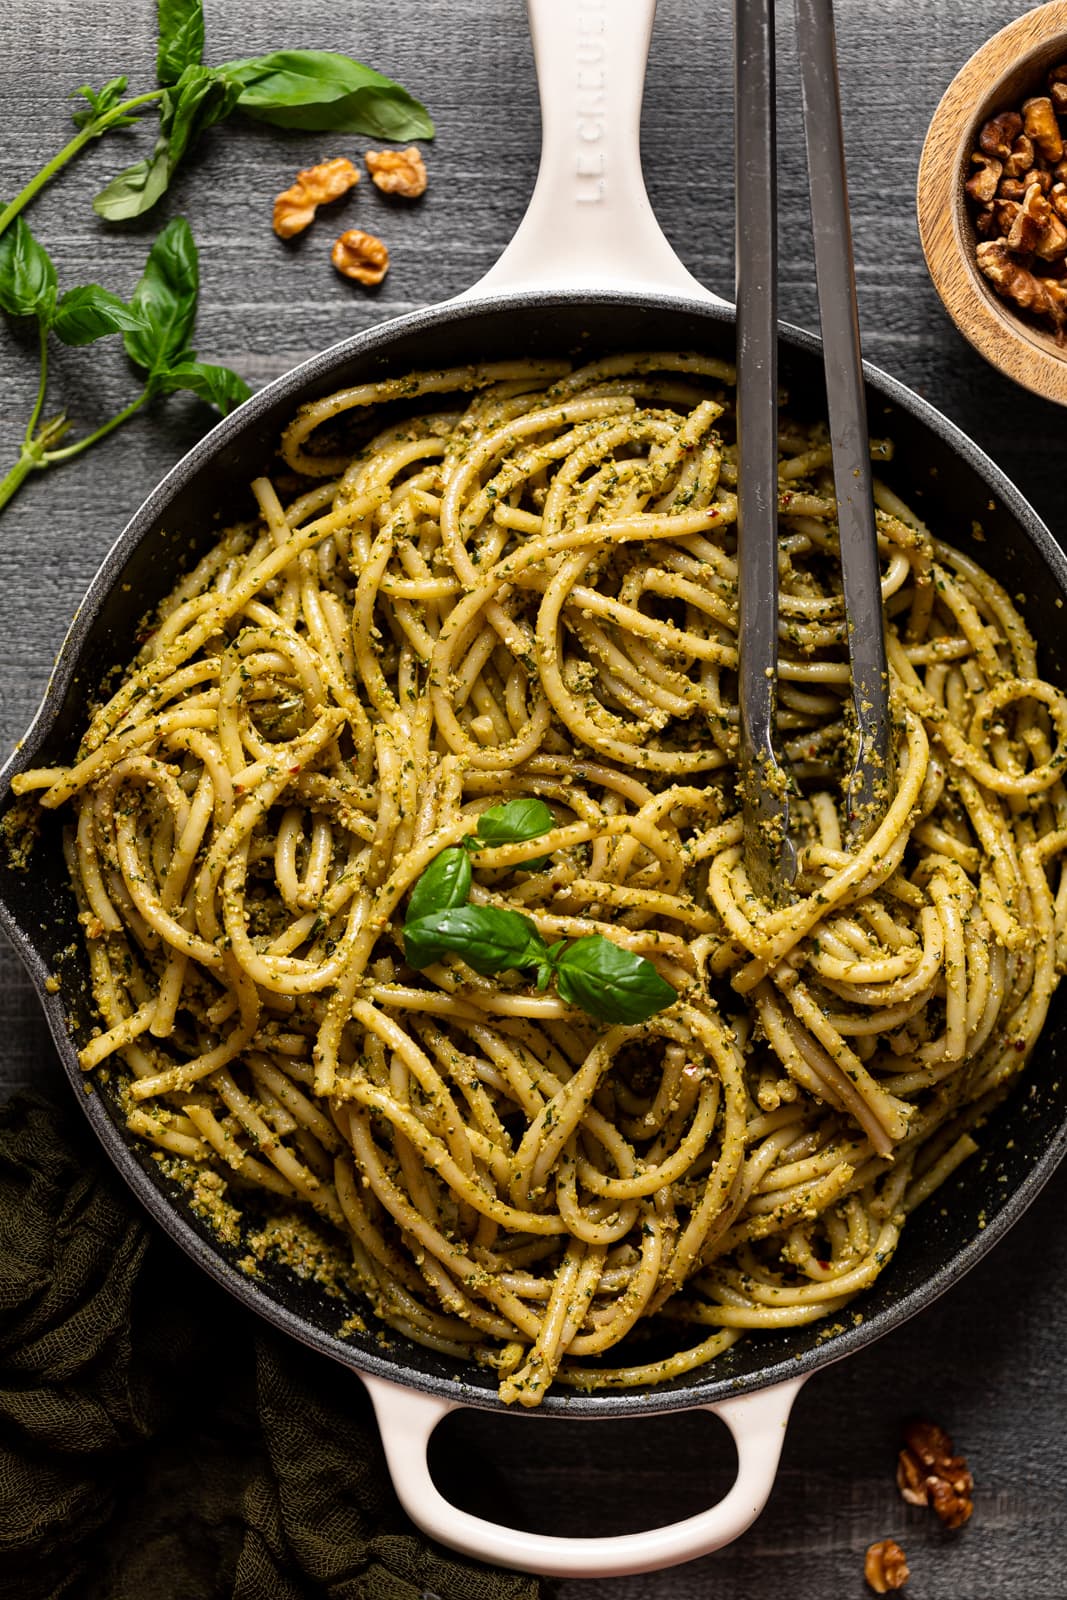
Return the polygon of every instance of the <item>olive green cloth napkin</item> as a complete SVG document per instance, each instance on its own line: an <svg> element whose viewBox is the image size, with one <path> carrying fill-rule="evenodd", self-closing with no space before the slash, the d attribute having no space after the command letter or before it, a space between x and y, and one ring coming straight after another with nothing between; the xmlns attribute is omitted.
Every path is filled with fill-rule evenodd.
<svg viewBox="0 0 1067 1600"><path fill-rule="evenodd" d="M22 1095L0 1109L0 1596L20 1600L313 1600L537 1600L538 1580L487 1568L448 1553L413 1530L392 1494L370 1405L354 1375L281 1335L240 1307L151 1225L71 1111Z"/></svg>

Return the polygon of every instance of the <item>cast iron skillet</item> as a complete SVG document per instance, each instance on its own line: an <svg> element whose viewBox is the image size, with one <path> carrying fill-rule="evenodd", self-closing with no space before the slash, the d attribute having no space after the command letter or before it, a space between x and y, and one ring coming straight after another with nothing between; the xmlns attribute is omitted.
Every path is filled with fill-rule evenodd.
<svg viewBox="0 0 1067 1600"><path fill-rule="evenodd" d="M213 430L152 493L109 553L70 629L41 709L0 779L3 813L10 811L9 777L28 766L66 760L75 746L87 701L111 668L129 661L139 623L198 550L251 505L246 485L271 459L281 428L301 402L349 384L410 370L509 356L581 355L628 349L687 348L733 357L733 308L707 294L680 265L652 218L640 174L636 131L654 0L529 0L542 99L544 146L540 176L526 219L499 265L469 294L342 342L274 383ZM712 1406L735 1434L739 1475L727 1498L707 1511L670 1527L615 1538L566 1540L504 1529L456 1510L438 1493L425 1466L428 1438L444 1413L459 1404L499 1409L491 1376L375 1330L338 1337L350 1309L277 1268L254 1286L233 1264L242 1251L225 1247L190 1211L141 1144L128 1137L106 1091L86 1096L75 1053L92 1020L85 965L77 949L75 909L57 845L61 819L51 818L26 867L0 853L0 918L31 974L77 1098L112 1161L157 1221L198 1263L244 1303L299 1339L361 1373L375 1403L396 1488L412 1518L438 1539L486 1559L554 1575L607 1576L663 1567L719 1547L749 1526L770 1493L790 1404L805 1377L894 1328L950 1286L1005 1234L1051 1174L1067 1144L1067 1074L1062 1069L1067 1023L1063 1001L1055 1003L1024 1080L979 1136L983 1151L907 1227L894 1261L856 1306L863 1320L830 1339L817 1325L748 1338L694 1377L636 1392L550 1395L539 1410L546 1415L598 1418ZM1044 525L992 462L948 421L886 375L868 370L870 428L895 440L897 462L888 475L940 535L968 550L1025 601L1026 619L1042 646L1041 671L1067 682L1060 646L1067 562ZM823 402L818 341L785 329L780 372L797 405L819 415Z"/></svg>

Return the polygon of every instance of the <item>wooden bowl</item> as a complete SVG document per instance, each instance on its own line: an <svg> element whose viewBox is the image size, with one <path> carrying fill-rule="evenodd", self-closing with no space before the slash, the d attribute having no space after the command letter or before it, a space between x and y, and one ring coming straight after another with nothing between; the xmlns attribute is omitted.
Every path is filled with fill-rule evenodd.
<svg viewBox="0 0 1067 1600"><path fill-rule="evenodd" d="M930 123L919 166L917 201L919 229L927 264L937 292L959 330L992 365L1027 389L1061 404L1067 404L1067 348L996 295L977 267L975 256L977 241L964 187L979 132L985 120L1003 110L1018 109L1025 98L1044 90L1045 72L1067 56L1067 0L1049 0L1003 28L971 57L946 90Z"/></svg>

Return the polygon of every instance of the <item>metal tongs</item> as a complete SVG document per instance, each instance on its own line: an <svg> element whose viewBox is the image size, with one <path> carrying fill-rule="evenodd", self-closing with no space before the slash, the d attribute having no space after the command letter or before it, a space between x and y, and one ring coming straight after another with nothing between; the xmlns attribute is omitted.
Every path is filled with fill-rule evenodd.
<svg viewBox="0 0 1067 1600"><path fill-rule="evenodd" d="M735 121L737 276L740 771L743 801L745 866L756 892L769 901L784 899L797 874L797 853L790 831L790 776L775 747L778 667L777 286L774 0L735 0ZM888 677L842 129L832 0L795 0L815 258L839 531L856 746L845 794L847 841L854 846L870 835L885 813L891 787Z"/></svg>

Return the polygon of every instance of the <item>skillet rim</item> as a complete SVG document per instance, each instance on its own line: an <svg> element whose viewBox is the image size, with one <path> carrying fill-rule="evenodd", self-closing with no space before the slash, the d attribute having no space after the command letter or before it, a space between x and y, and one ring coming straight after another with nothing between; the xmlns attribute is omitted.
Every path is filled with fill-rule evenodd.
<svg viewBox="0 0 1067 1600"><path fill-rule="evenodd" d="M926 1308L984 1257L1026 1210L1067 1153L1067 1117L985 1227L899 1299L799 1355L771 1360L749 1375L707 1379L698 1385L676 1382L635 1391L550 1393L535 1411L517 1413L481 1386L419 1370L400 1359L353 1347L290 1309L229 1263L193 1227L138 1163L100 1093L87 1093L60 997L45 987L51 975L32 937L0 894L0 922L29 973L75 1096L111 1163L158 1224L206 1272L241 1303L296 1339L347 1367L461 1405L508 1414L603 1418L659 1413L703 1407L813 1373L874 1342ZM554 306L635 308L678 313L723 324L734 321L734 306L669 293L543 289L481 295L474 293L383 321L340 341L273 380L213 428L168 471L133 514L100 563L57 654L41 703L0 773L0 809L7 805L12 775L28 768L53 729L97 618L134 550L154 533L171 500L194 480L198 472L285 399L294 407L350 358L386 354L399 337L493 311L545 313ZM941 439L996 496L1067 598L1067 558L1036 511L984 450L934 406L882 370L865 361L867 385ZM804 330L782 323L778 333L783 344L817 357L822 341Z"/></svg>

